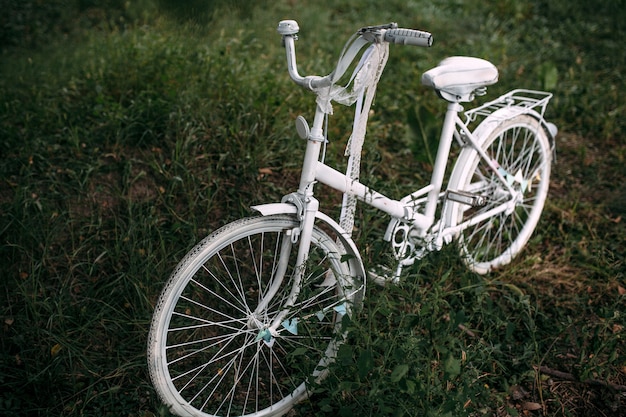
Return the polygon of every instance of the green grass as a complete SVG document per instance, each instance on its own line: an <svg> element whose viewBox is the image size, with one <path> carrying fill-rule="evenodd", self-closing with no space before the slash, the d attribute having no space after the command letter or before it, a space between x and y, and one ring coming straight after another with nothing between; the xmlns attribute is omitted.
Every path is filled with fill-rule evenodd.
<svg viewBox="0 0 626 417"><path fill-rule="evenodd" d="M173 0L133 2L46 2L9 2L0 38L0 254L2 261L0 296L0 414L8 416L167 416L149 384L145 360L146 336L154 302L174 266L197 241L219 226L249 213L249 205L276 201L295 188L303 147L292 126L296 114L312 117L313 96L291 85L275 24L286 17L299 20L301 28L298 55L302 74L330 72L344 41L360 26L391 21L432 31L436 40L432 49L391 47L391 56L379 88L365 148L364 175L367 182L399 198L427 179L429 161L415 132L415 113L437 122L446 105L419 84L420 74L448 55L476 55L492 60L500 69L500 82L489 91L488 99L516 87L553 90L555 96L546 116L560 127L550 195L538 231L515 264L484 278L468 272L450 247L423 260L399 287L368 289L364 311L352 324L349 348L342 349L332 375L296 413L303 416L532 415L565 416L625 415L625 391L604 386L626 386L625 280L626 219L624 89L624 1L591 6L581 2L386 1L299 1L275 3L192 2L181 10ZM356 236L366 258L381 248L378 230L386 222L364 207ZM349 127L349 111L337 108L330 127L329 160L340 162ZM539 365L571 374L577 382L535 371ZM338 198L320 190L320 196L332 213ZM524 410L538 403L543 411Z"/></svg>

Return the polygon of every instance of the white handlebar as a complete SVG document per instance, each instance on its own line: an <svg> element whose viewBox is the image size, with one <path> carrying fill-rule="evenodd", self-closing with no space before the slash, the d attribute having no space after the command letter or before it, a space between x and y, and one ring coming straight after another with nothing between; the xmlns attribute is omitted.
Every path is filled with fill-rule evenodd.
<svg viewBox="0 0 626 417"><path fill-rule="evenodd" d="M331 85L331 75L323 77L317 76L309 76L303 77L298 73L295 52L295 39L297 38L295 34L289 34L287 35L283 35L283 41L286 50L288 71L292 79L299 85L310 90Z"/></svg>
<svg viewBox="0 0 626 417"><path fill-rule="evenodd" d="M295 43L299 29L298 23L294 20L284 20L279 22L277 30L280 35L282 35L283 43L286 49L288 68L289 73L292 79L299 85L310 90L322 87L326 87L332 85L332 73L324 77L316 76L309 76L303 77L298 73L295 52ZM395 22L387 25L362 28L358 33L365 39L370 42L386 42L398 44L428 47L432 45L433 39L432 35L427 32L411 29L397 28Z"/></svg>
<svg viewBox="0 0 626 417"><path fill-rule="evenodd" d="M384 40L391 43L409 45L428 47L432 46L433 39L432 35L427 32L411 29L395 28L397 29L387 29L384 35Z"/></svg>

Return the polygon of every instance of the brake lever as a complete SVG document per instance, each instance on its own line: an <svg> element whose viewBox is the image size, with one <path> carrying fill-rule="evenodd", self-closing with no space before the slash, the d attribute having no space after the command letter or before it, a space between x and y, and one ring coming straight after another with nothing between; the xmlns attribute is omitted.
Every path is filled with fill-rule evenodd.
<svg viewBox="0 0 626 417"><path fill-rule="evenodd" d="M362 27L357 33L361 35L365 33L370 32L378 31L382 29L394 29L398 28L398 26L396 22L392 22L387 24L382 25L370 26Z"/></svg>
<svg viewBox="0 0 626 417"><path fill-rule="evenodd" d="M395 29L398 27L397 23L393 22L388 24L382 25L362 27L357 33L369 42L374 43L381 43L383 40L383 35L384 31L391 29Z"/></svg>

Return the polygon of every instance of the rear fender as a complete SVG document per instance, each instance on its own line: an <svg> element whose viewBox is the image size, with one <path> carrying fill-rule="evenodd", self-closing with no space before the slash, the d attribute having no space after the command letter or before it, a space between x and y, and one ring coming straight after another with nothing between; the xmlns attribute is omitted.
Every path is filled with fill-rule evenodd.
<svg viewBox="0 0 626 417"><path fill-rule="evenodd" d="M555 139L558 132L558 128L555 124L548 122L536 111L532 109L521 108L516 106L512 106L502 108L494 112L485 118L473 132L478 140L484 140L493 129L500 123L521 114L525 114L530 116L537 120L547 135L553 155L553 161L556 161L556 148Z"/></svg>

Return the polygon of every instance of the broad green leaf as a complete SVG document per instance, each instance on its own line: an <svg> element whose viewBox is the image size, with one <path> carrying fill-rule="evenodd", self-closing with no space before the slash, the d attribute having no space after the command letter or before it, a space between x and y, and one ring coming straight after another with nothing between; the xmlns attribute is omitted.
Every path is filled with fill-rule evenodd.
<svg viewBox="0 0 626 417"><path fill-rule="evenodd" d="M400 364L402 365L397 365L392 372L391 377L391 381L394 382L398 382L408 373L409 369L409 365L407 364Z"/></svg>
<svg viewBox="0 0 626 417"><path fill-rule="evenodd" d="M374 366L374 362L372 352L370 349L367 349L362 352L359 357L357 363L359 376L362 378L366 376L370 372Z"/></svg>
<svg viewBox="0 0 626 417"><path fill-rule="evenodd" d="M449 355L445 361L444 364L444 372L450 376L455 377L459 375L461 371L461 362L457 359L455 358L451 355Z"/></svg>

